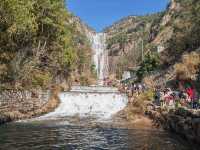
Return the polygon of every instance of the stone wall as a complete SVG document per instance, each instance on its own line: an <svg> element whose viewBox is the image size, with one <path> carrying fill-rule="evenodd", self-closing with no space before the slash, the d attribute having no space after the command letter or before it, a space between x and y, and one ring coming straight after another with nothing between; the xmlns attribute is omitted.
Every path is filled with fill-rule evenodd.
<svg viewBox="0 0 200 150"><path fill-rule="evenodd" d="M3 123L11 121L20 119L29 118L41 115L48 112L52 111L58 106L59 102L57 95L52 93L48 90L47 91L37 90L24 91L16 90L6 90L0 92L0 124Z"/></svg>
<svg viewBox="0 0 200 150"><path fill-rule="evenodd" d="M161 126L165 129L169 131L171 131L182 136L183 137L188 140L195 143L200 144L200 110L191 110L184 108L180 108L176 110L172 110L168 111L159 109L161 108L154 109L153 110L151 106L150 110L148 107L147 113L150 117L154 121L155 125Z"/></svg>
<svg viewBox="0 0 200 150"><path fill-rule="evenodd" d="M8 90L0 92L0 111L5 111L3 112L12 111L16 111L25 112L32 111L36 109L38 109L45 105L48 101L50 97L50 92L48 91L35 90L29 91L21 91L11 90Z"/></svg>

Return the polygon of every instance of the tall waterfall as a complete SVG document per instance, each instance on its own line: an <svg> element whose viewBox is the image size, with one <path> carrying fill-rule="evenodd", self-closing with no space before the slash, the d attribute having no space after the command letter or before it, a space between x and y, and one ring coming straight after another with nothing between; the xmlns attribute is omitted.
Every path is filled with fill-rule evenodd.
<svg viewBox="0 0 200 150"><path fill-rule="evenodd" d="M99 85L103 85L103 81L107 76L108 78L108 52L106 50L106 34L104 33L92 33L88 35L90 36L89 37L92 45L93 53L93 61L96 69L97 75L99 81L98 83Z"/></svg>

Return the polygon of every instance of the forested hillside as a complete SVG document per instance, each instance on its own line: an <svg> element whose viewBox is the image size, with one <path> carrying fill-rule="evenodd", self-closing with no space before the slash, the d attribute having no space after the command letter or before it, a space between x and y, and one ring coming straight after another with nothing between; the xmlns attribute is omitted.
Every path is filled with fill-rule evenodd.
<svg viewBox="0 0 200 150"><path fill-rule="evenodd" d="M171 0L167 7L165 11L156 14L143 16L131 16L123 19L105 30L108 35L108 50L110 53L110 57L112 61L110 61L110 68L112 68L110 71L120 77L124 70L138 66L142 66L138 73L139 77L149 74L157 68L160 70L165 70L174 64L181 60L182 54L189 52L194 51L200 47L200 1L192 0ZM156 63L156 67L152 67ZM153 63L147 64L150 62L155 62Z"/></svg>
<svg viewBox="0 0 200 150"><path fill-rule="evenodd" d="M158 23L163 15L163 13L157 13L155 14L143 16L130 16L123 19L117 22L113 25L105 29L105 33L106 32L108 36L107 43L107 47L109 52L110 72L117 75L118 78L120 78L124 70L126 70L130 68L136 67L141 64L144 57L144 56L148 49L146 49L147 44L148 44L154 35L155 34L151 32L153 26Z"/></svg>
<svg viewBox="0 0 200 150"><path fill-rule="evenodd" d="M78 25L73 21L73 16L66 10L65 1L63 0L2 0L0 3L0 84L1 88L19 88L19 89L40 87L45 88L53 84L58 84L70 78L70 73L82 76L83 70L86 70L91 75L91 53L90 46L84 34L77 30Z"/></svg>
<svg viewBox="0 0 200 150"><path fill-rule="evenodd" d="M161 53L162 62L163 62L167 65L175 64L174 63L178 60L176 59L180 59L180 55L185 52L187 51L188 52L196 50L200 45L200 1L192 0L172 0L167 9L161 21L157 26L157 34L151 43L155 45L155 47L159 45L163 47L163 49ZM156 30L152 30L153 32Z"/></svg>

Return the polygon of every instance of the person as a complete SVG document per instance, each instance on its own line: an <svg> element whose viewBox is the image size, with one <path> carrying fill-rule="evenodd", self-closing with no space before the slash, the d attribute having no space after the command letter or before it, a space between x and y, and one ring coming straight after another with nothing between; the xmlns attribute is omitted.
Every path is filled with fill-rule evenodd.
<svg viewBox="0 0 200 150"><path fill-rule="evenodd" d="M161 95L160 90L156 89L155 94L155 104L158 106L160 106L160 101Z"/></svg>
<svg viewBox="0 0 200 150"><path fill-rule="evenodd" d="M138 84L139 95L141 92L142 94L142 88L143 88L141 84Z"/></svg>
<svg viewBox="0 0 200 150"><path fill-rule="evenodd" d="M142 85L143 91L143 93L146 89L146 86L144 82Z"/></svg>
<svg viewBox="0 0 200 150"><path fill-rule="evenodd" d="M160 91L160 101L161 107L165 107L166 105L164 98L164 92L162 91Z"/></svg>
<svg viewBox="0 0 200 150"><path fill-rule="evenodd" d="M180 94L178 95L179 97L181 106L186 106L187 97L188 97L187 93L186 93L182 91L178 93Z"/></svg>
<svg viewBox="0 0 200 150"><path fill-rule="evenodd" d="M131 86L131 94L133 97L134 91L135 87L134 89L134 83L132 83Z"/></svg>
<svg viewBox="0 0 200 150"><path fill-rule="evenodd" d="M191 108L194 108L194 88L193 87L189 87L186 89L186 93L188 94L188 103L189 103Z"/></svg>
<svg viewBox="0 0 200 150"><path fill-rule="evenodd" d="M168 107L169 106L173 106L174 102L174 98L173 93L170 88L167 88L164 92L164 100Z"/></svg>

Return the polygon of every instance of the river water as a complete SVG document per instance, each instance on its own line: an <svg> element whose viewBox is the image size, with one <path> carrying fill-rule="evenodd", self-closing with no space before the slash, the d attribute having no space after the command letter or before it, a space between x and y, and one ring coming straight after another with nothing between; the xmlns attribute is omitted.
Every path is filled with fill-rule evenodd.
<svg viewBox="0 0 200 150"><path fill-rule="evenodd" d="M157 129L140 129L128 128L121 126L114 126L112 122L96 123L87 118L82 119L72 118L62 118L64 119L52 120L25 122L11 123L0 127L0 149L3 150L190 150L195 149L190 145L186 142L174 135Z"/></svg>
<svg viewBox="0 0 200 150"><path fill-rule="evenodd" d="M174 135L161 130L148 128L132 128L124 118L118 117L113 117L117 112L121 110L126 106L128 101L126 95L119 93L116 88L100 87L72 87L71 92L64 92L60 94L61 103L55 111L41 117L29 120L25 120L0 126L0 150L190 150L195 149L185 141Z"/></svg>

